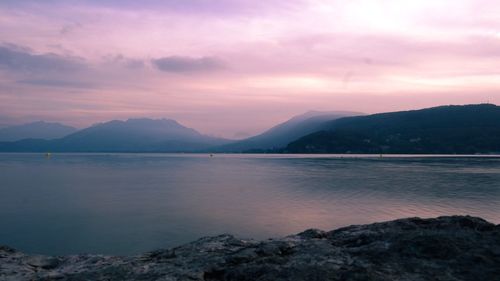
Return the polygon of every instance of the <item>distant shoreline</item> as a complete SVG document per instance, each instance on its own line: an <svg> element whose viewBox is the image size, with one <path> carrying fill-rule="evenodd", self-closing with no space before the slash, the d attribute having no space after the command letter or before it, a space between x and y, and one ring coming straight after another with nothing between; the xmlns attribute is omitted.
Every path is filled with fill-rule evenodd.
<svg viewBox="0 0 500 281"><path fill-rule="evenodd" d="M127 151L119 152L115 151L109 152L102 151L104 152L50 152L51 155L118 155L122 154L151 155L173 155L178 156L185 155L214 156L212 157L221 156L234 156L238 155L243 156L279 156L277 157L286 156L292 156L295 158L324 158L322 157L331 158L500 158L500 154L413 154L399 154L394 153L380 154L356 154L316 153L247 153L243 152L239 153L221 153L199 152L137 152ZM36 155L45 155L47 152L0 152L0 154L7 154L12 155L16 154L29 155L27 154Z"/></svg>

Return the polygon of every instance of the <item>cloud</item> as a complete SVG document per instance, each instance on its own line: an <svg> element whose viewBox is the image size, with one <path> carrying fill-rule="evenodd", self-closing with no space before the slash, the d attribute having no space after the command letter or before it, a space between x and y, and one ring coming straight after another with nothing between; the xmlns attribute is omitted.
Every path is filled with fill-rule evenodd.
<svg viewBox="0 0 500 281"><path fill-rule="evenodd" d="M145 64L144 63L142 60L136 59L127 59L124 64L126 68L133 69L138 69L143 68Z"/></svg>
<svg viewBox="0 0 500 281"><path fill-rule="evenodd" d="M197 58L178 56L170 56L152 60L152 64L162 71L167 72L179 73L196 72L215 71L224 68L224 64L218 59L213 57L203 57Z"/></svg>
<svg viewBox="0 0 500 281"><path fill-rule="evenodd" d="M144 0L140 1L132 0L94 0L78 1L56 0L46 0L47 4L53 6L62 6L70 4L75 5L92 6L100 8L141 11L147 10L162 11L171 11L177 13L203 15L224 15L229 16L255 14L260 14L267 12L281 11L295 8L301 3L306 0L291 0L287 1L275 0L262 1L244 0L220 0L216 1L204 0ZM40 3L36 0L25 0L21 1L15 0L1 0L0 7L21 7L32 6L39 7Z"/></svg>
<svg viewBox="0 0 500 281"><path fill-rule="evenodd" d="M70 33L71 33L77 29L81 28L84 26L80 23L78 22L71 22L73 23L64 24L61 28L59 32L62 35L66 35Z"/></svg>
<svg viewBox="0 0 500 281"><path fill-rule="evenodd" d="M32 54L28 49L12 45L4 45L0 47L0 67L9 71L25 72L32 73L61 72L76 71L85 67L78 58L66 57L51 53L41 54Z"/></svg>
<svg viewBox="0 0 500 281"><path fill-rule="evenodd" d="M130 58L126 57L121 54L117 54L119 55L109 56L110 55L102 57L104 60L109 62L123 67L129 69L140 69L144 67L145 65L145 61L141 59L134 58Z"/></svg>
<svg viewBox="0 0 500 281"><path fill-rule="evenodd" d="M58 80L44 79L28 79L24 80L20 80L16 81L17 83L24 84L39 86L57 87L74 88L85 89L92 88L96 88L94 87L96 86L91 83L79 81Z"/></svg>

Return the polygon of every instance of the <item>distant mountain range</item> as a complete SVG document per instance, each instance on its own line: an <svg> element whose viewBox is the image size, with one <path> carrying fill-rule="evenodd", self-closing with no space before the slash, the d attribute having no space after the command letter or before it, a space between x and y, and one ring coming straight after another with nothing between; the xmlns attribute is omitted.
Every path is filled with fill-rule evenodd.
<svg viewBox="0 0 500 281"><path fill-rule="evenodd" d="M60 138L75 132L78 130L75 128L58 123L53 123L41 121L36 122L8 127L0 128L0 141L15 141L25 139L45 139L47 140Z"/></svg>
<svg viewBox="0 0 500 281"><path fill-rule="evenodd" d="M130 119L126 121L113 120L109 122L97 124L55 140L26 139L21 141L0 143L0 151L48 151L71 152L189 152L201 150L214 146L225 144L229 142L228 140L202 135L193 129L182 126L174 120L168 119Z"/></svg>
<svg viewBox="0 0 500 281"><path fill-rule="evenodd" d="M488 153L500 153L500 107L492 104L481 104L477 105L453 106L444 106L418 110L395 112L343 118L326 123L322 130L302 137L288 145L282 152L295 153L398 153L461 154Z"/></svg>
<svg viewBox="0 0 500 281"><path fill-rule="evenodd" d="M211 137L186 127L171 119L130 119L126 121L112 121L98 124L79 131L61 124L48 126L43 121L16 127L35 129L25 131L24 134L6 134L17 131L12 128L1 129L0 132L6 132L4 138L17 141L0 141L0 151L7 152L191 152L264 152L287 153L354 153L451 154L500 153L500 107L492 104L477 104L479 105L445 106L417 110L364 115L352 112L320 112L312 111L295 117L266 131L259 135L237 141ZM54 137L55 130L47 130L44 135L39 132L42 128L55 128L64 127L71 133L59 132L61 137ZM26 136L25 140L17 140L20 136Z"/></svg>
<svg viewBox="0 0 500 281"><path fill-rule="evenodd" d="M325 112L321 111L310 111L300 115L296 116L283 123L277 125L269 129L263 133L243 140L233 142L224 146L213 148L214 151L233 152L265 152L270 150L274 150L285 147L289 143L301 137L319 130L323 128L325 122L348 116L361 115L363 113L338 111Z"/></svg>

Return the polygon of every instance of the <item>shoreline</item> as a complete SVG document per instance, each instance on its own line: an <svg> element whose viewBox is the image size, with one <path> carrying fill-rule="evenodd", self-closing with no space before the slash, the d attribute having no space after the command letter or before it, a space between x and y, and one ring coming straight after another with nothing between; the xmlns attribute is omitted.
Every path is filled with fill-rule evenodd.
<svg viewBox="0 0 500 281"><path fill-rule="evenodd" d="M214 152L135 152L122 152L118 151L112 152L56 152L58 151L44 152L16 151L8 152L0 151L0 155L36 155L45 156L48 152L51 156L62 155L100 155L104 156L109 155L134 155L169 156L184 157L194 156L213 157L220 156L224 157L239 156L249 157L254 156L258 156L266 158L330 158L334 159L341 158L348 159L363 158L367 159L376 158L387 158L391 159L406 158L500 158L500 154L476 153L478 154L425 154L427 153L418 154L384 153L380 154L374 153L346 153L342 154L334 153L252 153L222 152L218 153Z"/></svg>
<svg viewBox="0 0 500 281"><path fill-rule="evenodd" d="M0 280L498 280L500 276L500 225L495 225L480 218L467 216L449 216L428 219L408 218L385 222L350 226L326 232L312 229L282 238L259 241L239 239L227 234L203 238L171 249L163 249L132 256L79 255L49 256L24 254L7 246L0 246Z"/></svg>

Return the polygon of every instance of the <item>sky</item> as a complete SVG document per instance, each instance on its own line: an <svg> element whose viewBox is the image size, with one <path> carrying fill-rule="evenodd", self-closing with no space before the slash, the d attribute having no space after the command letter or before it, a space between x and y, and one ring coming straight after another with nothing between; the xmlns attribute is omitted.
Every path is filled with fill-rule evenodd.
<svg viewBox="0 0 500 281"><path fill-rule="evenodd" d="M433 0L407 1L385 0L266 0L142 0L44 0L1 0L0 5L0 125L14 124L38 120L56 121L82 128L101 121L142 117L174 119L205 134L229 138L242 137L258 133L275 124L310 110L334 111L338 110L371 113L422 108L447 104L493 103L500 104L500 2L496 0Z"/></svg>

